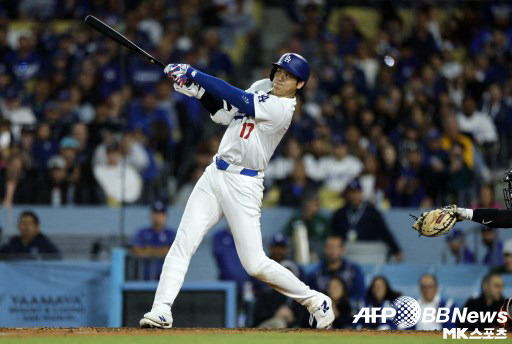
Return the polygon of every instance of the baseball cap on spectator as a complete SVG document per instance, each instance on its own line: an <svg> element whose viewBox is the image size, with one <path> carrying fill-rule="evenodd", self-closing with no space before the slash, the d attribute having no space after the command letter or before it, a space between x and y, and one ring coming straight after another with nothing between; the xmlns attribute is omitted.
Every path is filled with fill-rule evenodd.
<svg viewBox="0 0 512 344"><path fill-rule="evenodd" d="M78 149L79 147L79 143L75 138L68 136L66 137L65 137L61 140L59 145L60 149L70 148L73 149Z"/></svg>
<svg viewBox="0 0 512 344"><path fill-rule="evenodd" d="M271 246L282 246L286 247L288 245L288 241L285 235L281 233L278 233L274 234L271 240Z"/></svg>
<svg viewBox="0 0 512 344"><path fill-rule="evenodd" d="M461 230L457 229L452 229L449 233L446 238L446 241L449 242L457 240L462 239L464 238L464 234Z"/></svg>
<svg viewBox="0 0 512 344"><path fill-rule="evenodd" d="M58 155L56 155L49 159L49 160L47 164L48 169L58 168L62 169L66 167L66 163L63 157Z"/></svg>
<svg viewBox="0 0 512 344"><path fill-rule="evenodd" d="M512 255L512 239L508 239L510 240L506 240L503 245L503 254L505 254Z"/></svg>
<svg viewBox="0 0 512 344"><path fill-rule="evenodd" d="M166 202L162 201L156 201L152 204L151 208L152 212L156 212L165 213L167 212L167 206Z"/></svg>
<svg viewBox="0 0 512 344"><path fill-rule="evenodd" d="M350 182L346 187L347 190L361 190L362 188L362 187L358 178L356 178Z"/></svg>

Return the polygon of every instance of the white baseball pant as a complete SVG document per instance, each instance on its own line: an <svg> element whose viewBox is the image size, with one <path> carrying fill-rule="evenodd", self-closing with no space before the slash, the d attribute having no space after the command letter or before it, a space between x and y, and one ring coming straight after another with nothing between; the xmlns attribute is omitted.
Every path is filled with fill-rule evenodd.
<svg viewBox="0 0 512 344"><path fill-rule="evenodd" d="M152 310L169 312L172 305L184 281L191 257L195 252L207 231L220 220L224 214L234 238L237 252L244 267L248 274L268 284L279 292L292 298L312 311L319 306L319 293L311 289L297 278L293 273L265 255L262 242L260 226L261 207L263 194L263 179L218 170L214 164L210 164L207 168L195 186L185 208L176 237L165 259Z"/></svg>

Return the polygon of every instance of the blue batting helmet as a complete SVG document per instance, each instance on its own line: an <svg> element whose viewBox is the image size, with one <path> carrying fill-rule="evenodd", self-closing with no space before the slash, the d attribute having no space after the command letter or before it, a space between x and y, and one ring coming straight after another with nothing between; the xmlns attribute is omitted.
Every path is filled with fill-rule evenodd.
<svg viewBox="0 0 512 344"><path fill-rule="evenodd" d="M273 63L273 67L270 75L270 80L273 80L274 75L278 67L280 67L288 71L288 72L304 82L307 82L309 77L310 71L309 64L305 58L298 54L294 53L284 53L277 62Z"/></svg>

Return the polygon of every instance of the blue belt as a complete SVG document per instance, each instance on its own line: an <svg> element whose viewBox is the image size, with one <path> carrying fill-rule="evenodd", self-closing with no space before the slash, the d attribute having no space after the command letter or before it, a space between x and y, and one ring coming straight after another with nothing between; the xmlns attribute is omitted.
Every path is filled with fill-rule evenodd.
<svg viewBox="0 0 512 344"><path fill-rule="evenodd" d="M217 157L216 160L216 167L220 170L227 170L230 164L225 161L222 159ZM242 175L244 175L253 177L257 176L259 172L255 170L244 168L240 171L241 176Z"/></svg>

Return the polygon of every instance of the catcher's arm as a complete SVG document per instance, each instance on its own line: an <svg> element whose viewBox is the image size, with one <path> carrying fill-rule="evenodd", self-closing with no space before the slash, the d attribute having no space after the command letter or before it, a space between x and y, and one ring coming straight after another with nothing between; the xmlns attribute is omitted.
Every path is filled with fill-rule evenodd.
<svg viewBox="0 0 512 344"><path fill-rule="evenodd" d="M495 228L512 228L512 210L504 209L486 209L482 208L474 209L461 208L457 208L456 212L458 216L458 220L469 220L489 226Z"/></svg>

